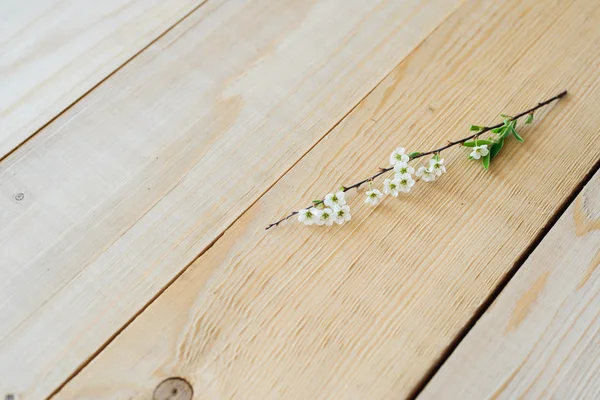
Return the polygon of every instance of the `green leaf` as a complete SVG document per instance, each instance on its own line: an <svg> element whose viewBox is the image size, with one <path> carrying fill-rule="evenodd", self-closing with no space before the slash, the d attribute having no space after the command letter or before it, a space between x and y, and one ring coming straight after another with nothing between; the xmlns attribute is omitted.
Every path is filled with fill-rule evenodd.
<svg viewBox="0 0 600 400"><path fill-rule="evenodd" d="M510 129L513 122L514 121L505 121L505 125L503 127L502 134L501 132L500 138L503 139L507 138L511 133Z"/></svg>
<svg viewBox="0 0 600 400"><path fill-rule="evenodd" d="M513 127L511 127L511 131L514 136L519 142L523 143L524 141L524 140L517 132Z"/></svg>
<svg viewBox="0 0 600 400"><path fill-rule="evenodd" d="M339 190L343 192L347 189L342 185Z"/></svg>
<svg viewBox="0 0 600 400"><path fill-rule="evenodd" d="M500 126L502 127L495 128L490 131L493 133L502 133L502 132L505 128L505 126Z"/></svg>
<svg viewBox="0 0 600 400"><path fill-rule="evenodd" d="M315 205L321 204L322 202L322 200L312 200L312 203Z"/></svg>
<svg viewBox="0 0 600 400"><path fill-rule="evenodd" d="M499 115L504 119L511 119L512 117L508 115L502 114Z"/></svg>
<svg viewBox="0 0 600 400"><path fill-rule="evenodd" d="M470 131L480 131L484 128L483 127L475 125L471 125L470 127Z"/></svg>
<svg viewBox="0 0 600 400"><path fill-rule="evenodd" d="M496 143L491 146L490 151L490 160L494 159L500 151L502 148L504 143L504 139L501 139Z"/></svg>
<svg viewBox="0 0 600 400"><path fill-rule="evenodd" d="M491 145L493 142L489 140L478 139L478 140L475 141L475 140L464 142L462 145L466 147L472 147L484 145Z"/></svg>
<svg viewBox="0 0 600 400"><path fill-rule="evenodd" d="M485 170L489 169L490 161L490 154L489 152L486 156L482 157L482 163Z"/></svg>
<svg viewBox="0 0 600 400"><path fill-rule="evenodd" d="M433 159L439 161L439 154L437 153L433 155L432 158Z"/></svg>
<svg viewBox="0 0 600 400"><path fill-rule="evenodd" d="M531 124L533 121L534 117L533 113L529 113L527 116L526 121L525 119L525 124Z"/></svg>
<svg viewBox="0 0 600 400"><path fill-rule="evenodd" d="M468 158L468 160L474 160L474 158L473 157L469 155Z"/></svg>
<svg viewBox="0 0 600 400"><path fill-rule="evenodd" d="M421 154L420 152L412 152L407 155L411 158L413 158Z"/></svg>

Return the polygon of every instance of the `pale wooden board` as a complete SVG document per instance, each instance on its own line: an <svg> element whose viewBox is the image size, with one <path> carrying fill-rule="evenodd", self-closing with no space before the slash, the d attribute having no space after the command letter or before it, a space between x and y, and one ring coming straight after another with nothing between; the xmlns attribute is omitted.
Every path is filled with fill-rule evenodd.
<svg viewBox="0 0 600 400"><path fill-rule="evenodd" d="M103 0L99 1L55 0L2 0L0 4L0 159L16 147L95 85L133 56L196 7L202 4L204 0Z"/></svg>
<svg viewBox="0 0 600 400"><path fill-rule="evenodd" d="M149 398L156 385L165 378L181 375L192 383L199 398L399 399L411 392L522 253L600 157L598 137L600 92L597 66L600 61L599 3L582 0L556 3L535 1L489 1L468 1L416 49L381 85L249 210L229 230L59 393L58 398ZM458 149L445 155L450 172L435 184L418 184L413 192L371 211L363 202L364 193L350 195L355 218L347 225L326 229L302 227L293 221L267 232L263 229L269 222L342 184L347 184L386 165L390 151L400 143L412 150L423 150L466 135L469 123L490 124L500 112L517 112L566 88L571 89L571 96L538 114L536 123L522 131L526 144L511 141L488 173L466 158L466 150Z"/></svg>
<svg viewBox="0 0 600 400"><path fill-rule="evenodd" d="M209 1L0 164L0 318L0 393L18 393L28 398L44 397L64 381L217 237L326 133L409 53L458 3L444 0L376 1L329 0L317 2L264 0L260 1ZM20 202L14 199L19 192L26 196Z"/></svg>
<svg viewBox="0 0 600 400"><path fill-rule="evenodd" d="M600 173L598 171L498 297L493 305L481 318L421 394L420 399L510 399L521 398L600 399L600 237Z"/></svg>

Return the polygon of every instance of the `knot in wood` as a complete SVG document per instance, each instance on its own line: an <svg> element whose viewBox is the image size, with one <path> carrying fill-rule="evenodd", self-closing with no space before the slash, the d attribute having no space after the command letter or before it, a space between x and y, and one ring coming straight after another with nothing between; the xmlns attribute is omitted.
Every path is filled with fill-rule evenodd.
<svg viewBox="0 0 600 400"><path fill-rule="evenodd" d="M177 377L172 377L161 382L154 391L153 400L191 400L193 395L193 391L192 387L185 379Z"/></svg>

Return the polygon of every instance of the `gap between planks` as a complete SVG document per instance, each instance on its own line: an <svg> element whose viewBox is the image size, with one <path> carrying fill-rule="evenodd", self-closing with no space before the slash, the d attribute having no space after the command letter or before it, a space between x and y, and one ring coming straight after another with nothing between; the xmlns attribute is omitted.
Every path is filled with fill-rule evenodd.
<svg viewBox="0 0 600 400"><path fill-rule="evenodd" d="M216 242L222 238L225 233L259 201L286 175L308 154L320 143L350 114L368 97L372 94L375 89L391 75L400 64L414 52L417 51L424 41L438 30L441 25L452 15L458 11L464 0L462 0L452 11L442 18L436 27L424 37L421 40L410 52L405 55L403 59L386 74L359 100L337 121L333 124L331 128L309 148L288 168L282 173L250 204L205 248L165 285L122 326L86 360L62 383L47 397L52 398L61 390L74 378L113 341L126 329L175 282L204 254L214 246ZM194 12L192 11L183 18L180 22ZM211 0L205 0L203 4Z"/></svg>
<svg viewBox="0 0 600 400"><path fill-rule="evenodd" d="M446 362L472 329L503 291L545 237L565 213L568 208L600 169L600 159L582 179L569 196L564 200L545 226L541 228L540 232L524 250L512 267L474 313L447 348L431 368L408 396L409 399L416 399Z"/></svg>
<svg viewBox="0 0 600 400"><path fill-rule="evenodd" d="M176 26L187 18L210 0L201 0L200 3L195 6L172 24L168 28L164 30L133 54L104 77L94 84L82 94L69 103L61 110L23 139L15 146L4 154L0 154L0 163L20 149L24 144L28 142L68 111L85 97L109 79L120 70L168 33Z"/></svg>

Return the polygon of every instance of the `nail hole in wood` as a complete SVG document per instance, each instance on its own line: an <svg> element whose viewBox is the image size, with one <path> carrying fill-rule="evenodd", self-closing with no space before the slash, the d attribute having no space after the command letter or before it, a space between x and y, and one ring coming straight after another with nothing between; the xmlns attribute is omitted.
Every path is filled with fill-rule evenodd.
<svg viewBox="0 0 600 400"><path fill-rule="evenodd" d="M191 400L193 395L193 391L192 387L185 379L178 377L172 377L161 382L156 388L153 395L153 400Z"/></svg>

